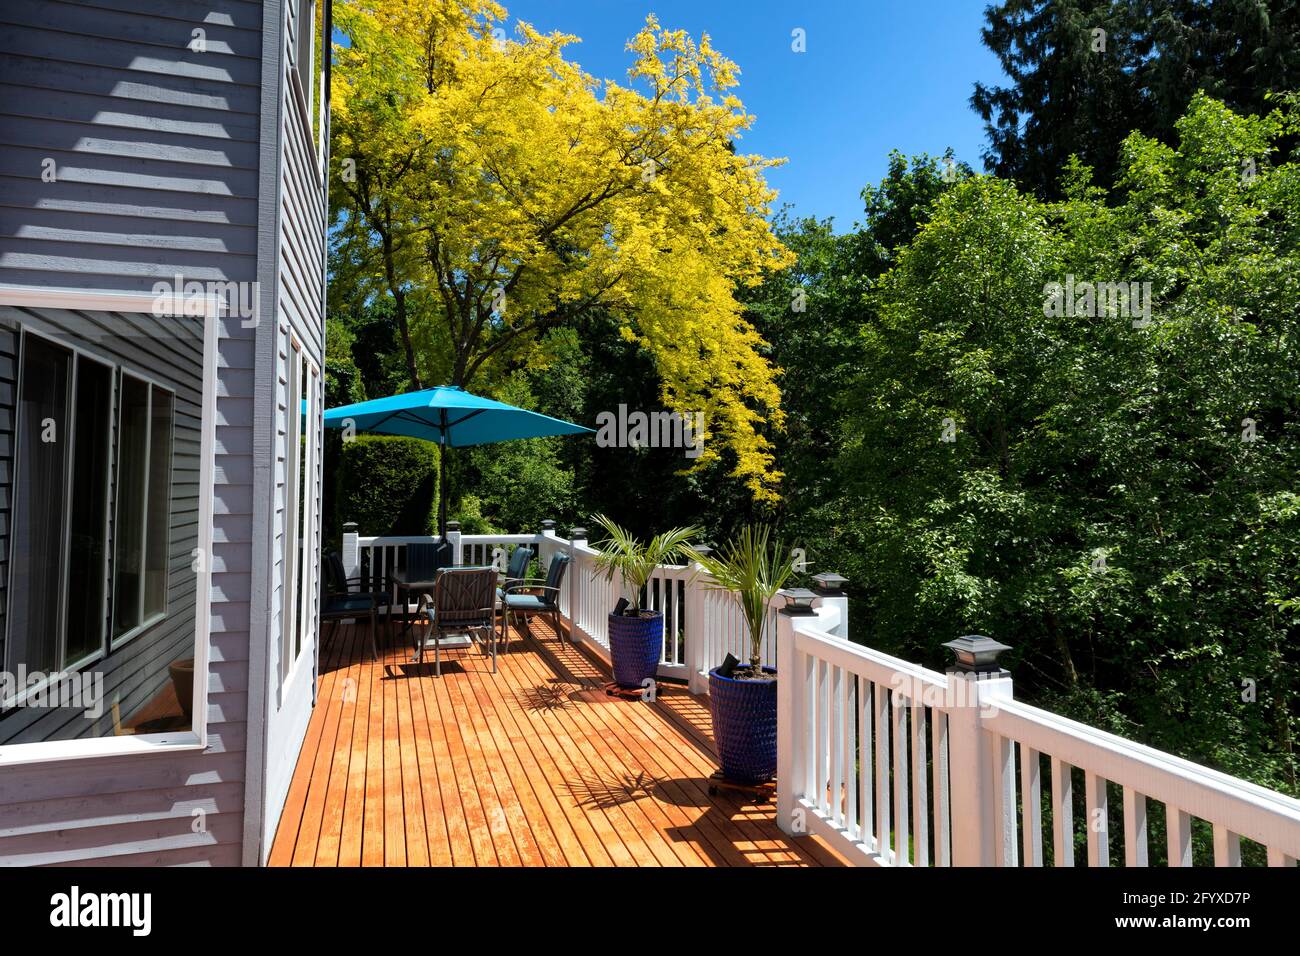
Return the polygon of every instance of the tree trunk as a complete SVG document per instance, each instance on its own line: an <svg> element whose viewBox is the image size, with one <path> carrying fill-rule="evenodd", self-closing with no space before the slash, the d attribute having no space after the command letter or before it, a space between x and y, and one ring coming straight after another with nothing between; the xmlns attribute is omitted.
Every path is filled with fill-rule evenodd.
<svg viewBox="0 0 1300 956"><path fill-rule="evenodd" d="M406 304L406 296L404 291L399 288L393 290L395 305L395 313L404 350L408 375L413 390L419 390L423 388L419 375L411 339Z"/></svg>

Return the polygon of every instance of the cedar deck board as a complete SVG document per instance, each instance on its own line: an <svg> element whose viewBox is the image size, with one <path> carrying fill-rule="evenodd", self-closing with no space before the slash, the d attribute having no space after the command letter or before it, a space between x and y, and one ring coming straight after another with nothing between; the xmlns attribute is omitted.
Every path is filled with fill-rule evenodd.
<svg viewBox="0 0 1300 956"><path fill-rule="evenodd" d="M452 652L437 679L431 665L410 664L410 645L389 638L378 662L370 661L362 627L343 624L322 649L320 691L270 856L271 865L797 866L842 865L842 860L814 837L791 839L776 827L773 805L756 806L734 793L707 794L708 777L716 767L706 701L667 685L653 704L607 697L600 686L609 679L608 669L583 649L564 643L539 620L515 633L493 676L489 656L476 647Z"/></svg>

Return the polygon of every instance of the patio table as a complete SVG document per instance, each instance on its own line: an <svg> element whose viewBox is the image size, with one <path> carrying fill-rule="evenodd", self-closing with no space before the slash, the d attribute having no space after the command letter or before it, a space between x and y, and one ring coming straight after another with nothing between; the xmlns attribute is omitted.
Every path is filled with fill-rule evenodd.
<svg viewBox="0 0 1300 956"><path fill-rule="evenodd" d="M430 575L427 569L418 569L413 573L408 569L394 569L389 575L396 595L402 598L401 604L406 621L399 637L405 636L414 624L414 616L409 611L412 595L415 595L417 606L422 595L428 593L431 598L434 593L438 571ZM435 638L442 648L468 647L472 642L467 634ZM499 610L500 604L498 600L497 605Z"/></svg>

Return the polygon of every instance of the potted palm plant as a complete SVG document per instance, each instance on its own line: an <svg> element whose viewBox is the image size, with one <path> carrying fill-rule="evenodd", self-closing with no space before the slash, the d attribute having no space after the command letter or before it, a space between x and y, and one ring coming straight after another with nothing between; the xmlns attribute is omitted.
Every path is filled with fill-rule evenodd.
<svg viewBox="0 0 1300 956"><path fill-rule="evenodd" d="M705 587L732 593L745 619L750 645L749 662L724 673L721 667L710 670L710 706L715 740L725 779L744 784L762 784L770 780L776 772L777 717L776 670L762 665L762 642L767 629L770 601L794 574L795 559L790 551L771 541L770 528L763 524L743 527L734 541L714 553L697 555L695 559L713 579Z"/></svg>
<svg viewBox="0 0 1300 956"><path fill-rule="evenodd" d="M655 679L663 645L663 612L641 608L641 601L646 585L657 566L681 554L700 530L693 526L674 528L643 543L603 514L594 518L608 536L594 546L600 551L594 561L597 571L610 580L619 573L626 605L620 601L621 612L617 609L609 614L608 625L612 668L615 683L624 688L643 687L647 679Z"/></svg>

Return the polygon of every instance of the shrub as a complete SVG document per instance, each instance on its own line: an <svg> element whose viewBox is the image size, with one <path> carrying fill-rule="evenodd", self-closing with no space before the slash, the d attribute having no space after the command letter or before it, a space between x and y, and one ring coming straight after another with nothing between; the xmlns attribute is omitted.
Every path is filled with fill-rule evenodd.
<svg viewBox="0 0 1300 956"><path fill-rule="evenodd" d="M342 443L335 500L336 524L340 529L345 522L355 521L362 536L436 534L438 493L438 448L425 440L395 436L367 435Z"/></svg>

